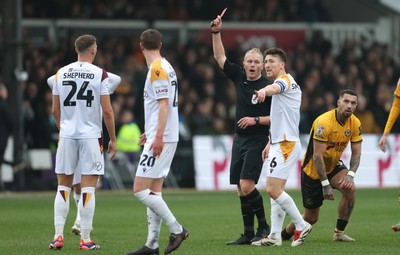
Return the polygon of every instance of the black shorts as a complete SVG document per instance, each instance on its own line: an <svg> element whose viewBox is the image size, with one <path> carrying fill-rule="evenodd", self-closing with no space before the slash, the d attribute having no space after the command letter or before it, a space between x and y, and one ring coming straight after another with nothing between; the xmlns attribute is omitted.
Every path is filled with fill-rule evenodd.
<svg viewBox="0 0 400 255"><path fill-rule="evenodd" d="M240 136L235 133L232 148L232 152L230 170L230 184L239 184L240 179L253 179L257 183L261 173L263 163L262 158L262 152L268 142L268 137L269 136L265 135Z"/></svg>
<svg viewBox="0 0 400 255"><path fill-rule="evenodd" d="M301 179L301 187L303 203L304 208L313 209L321 207L323 203L324 198L323 196L322 185L320 180L315 180L311 178L306 174L302 170ZM327 175L329 181L338 173L347 168L341 160L339 160L336 167L331 173Z"/></svg>

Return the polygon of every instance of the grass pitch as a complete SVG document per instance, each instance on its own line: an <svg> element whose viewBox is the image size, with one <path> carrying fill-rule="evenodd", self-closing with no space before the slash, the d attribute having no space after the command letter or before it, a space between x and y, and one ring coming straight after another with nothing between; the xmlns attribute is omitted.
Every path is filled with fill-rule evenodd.
<svg viewBox="0 0 400 255"><path fill-rule="evenodd" d="M398 189L358 189L356 205L350 222L345 232L357 240L353 243L332 243L332 235L336 223L338 202L340 194L336 193L336 201L326 201L321 209L320 219L303 245L298 247L290 247L290 242L284 242L282 247L226 246L225 242L238 238L243 231L238 198L234 191L212 192L184 191L166 191L162 195L177 218L190 232L190 236L174 254L179 255L242 255L269 254L280 255L301 254L314 255L333 254L372 255L381 254L390 255L399 253L400 232L395 233L390 228L393 223L400 219L400 209L397 203ZM0 193L0 254L10 255L15 254L31 254L35 255L48 254L86 254L86 251L79 251L79 237L72 234L70 230L76 215L76 208L71 196L71 204L69 216L65 227L64 248L59 251L48 250L48 245L54 234L53 211L54 192L40 193ZM147 235L146 209L129 191L117 192L97 191L96 196L96 209L92 239L101 246L101 250L88 252L100 255L123 254L141 247L145 242ZM164 224L160 236L160 254L162 254L167 244L169 233ZM288 190L298 205L302 209L300 191ZM269 200L266 193L262 191L267 218L269 218Z"/></svg>

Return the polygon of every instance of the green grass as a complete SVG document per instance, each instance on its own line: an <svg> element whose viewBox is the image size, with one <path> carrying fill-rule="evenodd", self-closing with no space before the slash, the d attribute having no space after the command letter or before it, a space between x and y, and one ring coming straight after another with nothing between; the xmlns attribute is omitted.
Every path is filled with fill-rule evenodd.
<svg viewBox="0 0 400 255"><path fill-rule="evenodd" d="M326 202L321 209L320 220L314 227L313 231L302 246L294 248L290 247L290 242L286 242L280 247L225 246L225 242L237 238L242 231L242 225L238 199L234 191L224 192L167 191L162 195L177 218L190 232L190 238L173 254L200 255L212 255L295 254L319 255L324 254L349 254L353 255L362 254L398 254L400 233L393 232L390 227L396 220L400 219L400 211L397 201L398 189L358 189L356 206L346 232L357 240L355 243L335 243L331 241L333 230L336 224L338 200ZM54 191L44 193L0 193L0 254L32 254L36 255L45 254L87 254L78 250L79 237L72 234L70 230L75 218L76 210L72 198L70 212L65 229L65 241L64 248L60 251L47 250L47 247L54 234L53 219L53 207ZM91 252L97 254L122 254L140 247L144 244L147 236L147 225L144 206L128 191L124 192L96 192L96 210L92 238L102 246L101 250ZM163 225L160 238L160 253L166 246L169 234L167 228ZM289 192L293 197L298 205L301 206L300 192L291 190ZM266 194L262 192L267 215L269 219L269 206ZM341 196L336 192L337 199Z"/></svg>

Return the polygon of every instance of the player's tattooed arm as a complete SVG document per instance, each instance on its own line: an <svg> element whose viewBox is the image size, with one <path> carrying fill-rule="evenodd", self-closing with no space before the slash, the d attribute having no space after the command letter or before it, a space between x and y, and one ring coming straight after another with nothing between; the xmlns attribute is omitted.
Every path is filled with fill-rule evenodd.
<svg viewBox="0 0 400 255"><path fill-rule="evenodd" d="M332 187L331 186L327 177L325 163L323 157L325 150L326 152L327 144L325 143L314 140L313 142L314 148L313 158L315 166L317 172L321 182L324 199L330 200L334 200L334 196Z"/></svg>
<svg viewBox="0 0 400 255"><path fill-rule="evenodd" d="M350 162L350 167L349 171L353 171L355 174L358 169L360 163L361 153L361 142L357 142L359 143L351 143L351 152L352 150Z"/></svg>
<svg viewBox="0 0 400 255"><path fill-rule="evenodd" d="M313 143L314 150L313 153L313 158L316 170L321 181L327 180L326 168L325 165L323 157L325 150L326 152L327 144L325 143L314 140Z"/></svg>
<svg viewBox="0 0 400 255"><path fill-rule="evenodd" d="M327 176L325 168L325 164L323 160L323 158L319 157L314 157L314 162L316 170L321 181L326 180L327 180Z"/></svg>

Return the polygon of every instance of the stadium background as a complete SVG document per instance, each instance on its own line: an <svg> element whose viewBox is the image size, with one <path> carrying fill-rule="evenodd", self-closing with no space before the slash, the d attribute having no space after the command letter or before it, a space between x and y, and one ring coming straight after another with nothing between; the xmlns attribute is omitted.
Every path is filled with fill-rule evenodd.
<svg viewBox="0 0 400 255"><path fill-rule="evenodd" d="M378 139L384 127L390 108L392 97L400 72L399 52L400 40L400 19L397 11L382 3L391 1L365 0L267 0L195 1L172 0L128 1L91 0L83 1L18 0L1 2L1 80L9 89L9 102L17 121L11 147L7 153L7 164L2 166L2 188L9 190L38 190L55 189L55 177L51 167L47 167L46 160L53 164L53 156L57 141L57 130L51 116L51 93L45 81L62 66L77 59L73 49L73 42L78 34L93 33L98 38L98 53L95 63L109 71L122 76L122 83L112 98L113 106L116 116L117 127L121 126L120 112L125 109L132 111L139 126L143 128L142 89L147 70L141 53L138 47L138 37L143 30L152 27L159 29L164 35L163 54L174 66L179 77L179 95L181 130L181 139L171 173L165 185L173 187L195 187L194 137L218 141L233 132L235 96L233 85L218 68L212 56L211 39L209 23L224 7L228 7L223 26L223 39L228 55L232 62L240 63L245 51L252 47L266 48L272 46L283 47L289 54L288 72L292 73L302 88L303 96L300 130L306 137L314 117L322 112L335 107L338 93L342 88L352 88L360 94L360 101L356 115L362 120L364 132L370 134L369 139ZM118 161L108 166L117 175L109 176L109 182L104 182L105 188L124 188L131 185L131 176L134 169L133 155L122 155ZM391 138L393 150L382 160L392 160L392 171L396 170L398 137L394 134ZM396 134L400 131L397 121L392 132ZM399 184L399 178L393 174L395 181L392 185ZM230 146L225 144L225 152Z"/></svg>

